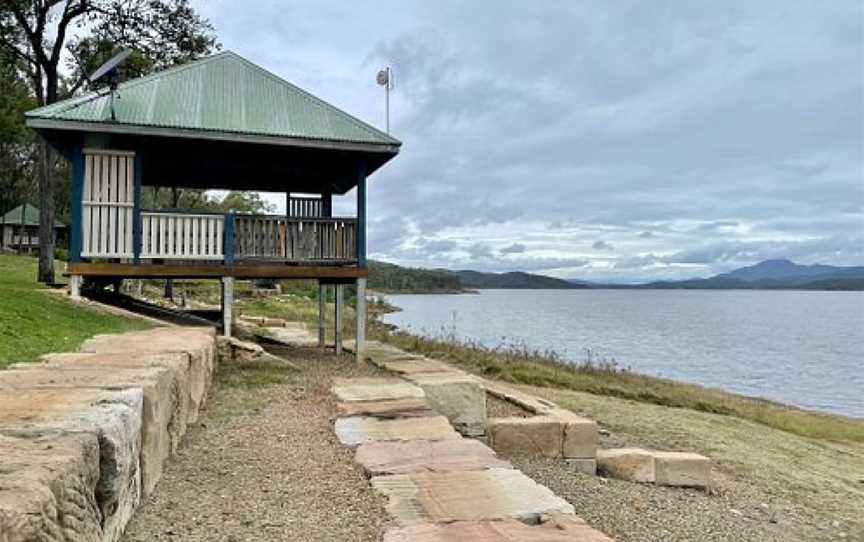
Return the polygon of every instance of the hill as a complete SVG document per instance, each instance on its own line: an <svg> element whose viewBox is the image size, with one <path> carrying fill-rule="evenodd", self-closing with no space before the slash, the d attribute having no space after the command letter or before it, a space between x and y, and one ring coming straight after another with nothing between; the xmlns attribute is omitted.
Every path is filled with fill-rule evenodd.
<svg viewBox="0 0 864 542"><path fill-rule="evenodd" d="M844 267L824 265L800 265L784 259L778 260L767 260L754 265L737 269L730 272L703 279L692 279L680 281L660 281L637 286L641 288L676 289L789 289L812 290L864 290L864 266Z"/></svg>
<svg viewBox="0 0 864 542"><path fill-rule="evenodd" d="M387 292L418 293L458 293L464 290L457 276L448 271L413 268L408 268L384 262L369 261L369 289Z"/></svg>
<svg viewBox="0 0 864 542"><path fill-rule="evenodd" d="M373 261L369 263L369 285L371 289L387 292L416 293L458 293L474 289L567 289L586 288L586 285L546 276L521 272L489 273L466 270L458 271L435 269L408 268L384 262Z"/></svg>
<svg viewBox="0 0 864 542"><path fill-rule="evenodd" d="M488 273L466 270L452 272L458 277L463 288L482 289L571 289L586 288L585 284L580 284L557 278L521 272L495 273Z"/></svg>

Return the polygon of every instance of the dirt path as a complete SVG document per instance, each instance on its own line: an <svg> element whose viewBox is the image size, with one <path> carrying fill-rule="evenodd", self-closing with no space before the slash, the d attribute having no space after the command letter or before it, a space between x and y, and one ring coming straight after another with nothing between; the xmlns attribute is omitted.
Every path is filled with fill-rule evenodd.
<svg viewBox="0 0 864 542"><path fill-rule="evenodd" d="M337 360L332 354L310 349L286 349L279 353L305 369L301 375L270 368L244 369L220 368L204 421L191 431L175 459L170 463L154 494L137 512L126 533L124 541L182 540L187 541L341 541L379 540L388 517L381 501L352 461L352 453L336 442L330 420L336 409L329 390L332 376L372 376L374 368L358 368L349 355Z"/></svg>

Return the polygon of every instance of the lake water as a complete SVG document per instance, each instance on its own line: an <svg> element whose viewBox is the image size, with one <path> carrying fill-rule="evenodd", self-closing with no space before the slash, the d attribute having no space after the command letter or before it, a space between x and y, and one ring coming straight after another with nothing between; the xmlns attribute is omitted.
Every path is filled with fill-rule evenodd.
<svg viewBox="0 0 864 542"><path fill-rule="evenodd" d="M438 337L451 334L492 347L516 341L534 349L555 351L569 360L584 360L586 348L615 361L620 365L641 373L707 385L747 395L764 397L795 405L864 418L864 292L644 290L484 290L476 295L391 295L386 298L403 311L386 315L385 321L415 333Z"/></svg>

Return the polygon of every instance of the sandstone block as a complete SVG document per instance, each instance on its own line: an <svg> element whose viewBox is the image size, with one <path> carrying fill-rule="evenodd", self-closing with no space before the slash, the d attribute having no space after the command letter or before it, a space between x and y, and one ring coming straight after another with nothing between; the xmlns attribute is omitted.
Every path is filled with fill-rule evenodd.
<svg viewBox="0 0 864 542"><path fill-rule="evenodd" d="M358 447L354 460L361 465L368 475L403 474L421 472L437 472L482 470L490 468L512 468L510 463L497 458L495 452L480 442L468 439L435 441L419 440L367 443Z"/></svg>
<svg viewBox="0 0 864 542"><path fill-rule="evenodd" d="M424 397L424 393L421 388L398 378L335 378L332 390L339 400L344 402L361 401L374 401Z"/></svg>
<svg viewBox="0 0 864 542"><path fill-rule="evenodd" d="M143 394L140 387L113 391L77 388L73 389L47 389L5 390L0 396L0 434L15 437L30 437L53 433L83 433L95 435L98 440L100 459L100 476L96 488L96 498L103 520L103 539L108 540L118 539L138 504L141 492L140 464Z"/></svg>
<svg viewBox="0 0 864 542"><path fill-rule="evenodd" d="M556 409L551 411L549 415L561 421L563 425L563 433L562 454L564 458L592 459L596 456L598 441L598 426L596 422L579 416L569 411L561 409Z"/></svg>
<svg viewBox="0 0 864 542"><path fill-rule="evenodd" d="M368 442L411 440L423 439L428 440L445 440L460 439L459 434L455 432L446 419L441 416L430 417L384 420L368 417L349 417L337 419L335 425L335 433L342 444L353 447Z"/></svg>
<svg viewBox="0 0 864 542"><path fill-rule="evenodd" d="M174 327L172 328L156 328L148 330L125 333L120 335L99 335L85 342L81 348L81 352L103 354L122 354L128 356L135 356L141 354L155 354L162 355L174 353L186 353L190 358L190 394L194 408L189 409L190 422L197 420L200 407L205 404L216 363L215 329L207 327Z"/></svg>
<svg viewBox="0 0 864 542"><path fill-rule="evenodd" d="M655 482L655 468L654 459L649 451L637 448L621 448L619 449L602 449L597 451L597 465L602 472L612 477L635 482L650 483Z"/></svg>
<svg viewBox="0 0 864 542"><path fill-rule="evenodd" d="M423 398L405 398L377 401L343 402L337 403L337 409L341 417L356 416L368 416L385 419L434 416L435 414Z"/></svg>
<svg viewBox="0 0 864 542"><path fill-rule="evenodd" d="M516 469L496 469L477 471L401 474L386 476L376 476L371 479L371 484L388 498L387 509L394 517L399 525L407 526L425 522L445 522L501 519L514 518L527 523L538 523L541 515L552 512L573 513L573 506L555 495L546 487L538 484Z"/></svg>
<svg viewBox="0 0 864 542"><path fill-rule="evenodd" d="M695 453L677 452L667 452L634 448L623 448L621 449L598 450L597 460L599 468L608 475L625 480L671 486L706 487L710 486L710 459Z"/></svg>
<svg viewBox="0 0 864 542"><path fill-rule="evenodd" d="M465 375L466 373L457 370L448 364L435 360L422 358L416 359L388 361L384 361L380 363L381 367L389 371L404 375L408 375L432 373L443 373L460 374Z"/></svg>
<svg viewBox="0 0 864 542"><path fill-rule="evenodd" d="M536 416L527 418L516 417L500 418L490 418L487 429L491 446L498 452L537 455L553 458L562 456L563 436L563 430L562 423L557 419L547 416Z"/></svg>
<svg viewBox="0 0 864 542"><path fill-rule="evenodd" d="M183 435L181 431L185 426L185 402L170 369L162 367L126 368L113 368L109 371L100 368L52 366L47 368L42 364L32 364L31 368L25 369L0 371L0 391L12 389L89 388L137 388L143 391L141 458L142 490L145 497L151 493L161 476L164 463L178 447Z"/></svg>
<svg viewBox="0 0 864 542"><path fill-rule="evenodd" d="M450 523L422 523L406 527L390 529L384 535L383 542L453 542L457 541L490 542L614 542L602 533L590 527L580 518L567 514L543 514L538 525L528 525L516 520L478 521L461 521Z"/></svg>
<svg viewBox="0 0 864 542"><path fill-rule="evenodd" d="M27 542L39 540L58 540L74 542L98 542L102 540L101 512L95 496L100 475L100 449L96 435L88 433L32 436L28 438L0 436L0 540L7 542Z"/></svg>
<svg viewBox="0 0 864 542"><path fill-rule="evenodd" d="M39 364L25 363L14 365L10 368L31 370L39 368L60 370L69 369L93 369L107 374L126 369L164 368L170 371L175 383L174 387L179 393L177 404L180 414L170 429L171 435L178 435L177 446L186 431L188 423L193 422L197 419L201 397L192 391L203 393L204 383L192 383L191 358L187 353L155 354L134 354L136 355L68 353L64 354L49 354L43 357L44 362ZM171 451L176 451L176 445Z"/></svg>
<svg viewBox="0 0 864 542"><path fill-rule="evenodd" d="M653 455L655 460L655 483L659 485L706 488L710 486L711 461L706 457L695 453L654 451Z"/></svg>
<svg viewBox="0 0 864 542"><path fill-rule="evenodd" d="M574 470L585 474L596 475L597 469L597 461L594 459L566 459L565 457L564 462Z"/></svg>
<svg viewBox="0 0 864 542"><path fill-rule="evenodd" d="M556 410L560 410L558 406L551 402L520 391L500 383L484 379L479 380L488 393L498 398L512 403L534 414L540 415L544 415Z"/></svg>
<svg viewBox="0 0 864 542"><path fill-rule="evenodd" d="M407 378L421 387L431 408L440 414L445 415L455 429L465 436L480 436L486 433L487 416L485 391L475 379L469 375L446 373L431 373L406 375Z"/></svg>

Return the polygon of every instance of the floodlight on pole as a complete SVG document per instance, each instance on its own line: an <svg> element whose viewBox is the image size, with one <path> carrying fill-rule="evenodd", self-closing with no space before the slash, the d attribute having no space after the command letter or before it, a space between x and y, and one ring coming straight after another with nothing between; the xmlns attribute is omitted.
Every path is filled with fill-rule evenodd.
<svg viewBox="0 0 864 542"><path fill-rule="evenodd" d="M376 78L377 83L385 88L385 123L386 131L389 135L390 129L390 98L389 100L390 91L394 88L393 75L390 67L388 66L378 72Z"/></svg>

